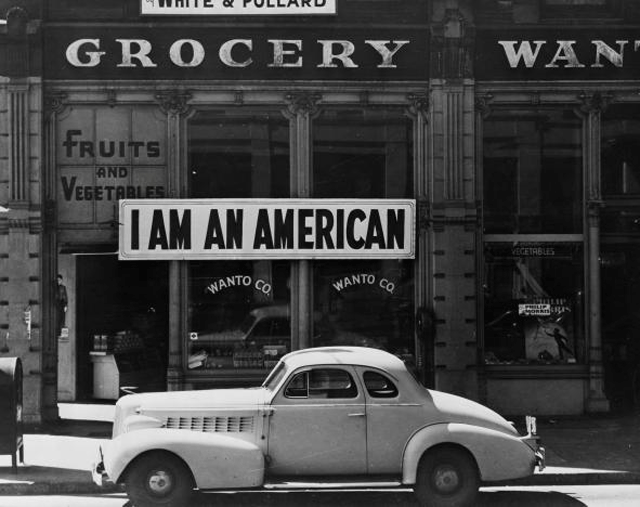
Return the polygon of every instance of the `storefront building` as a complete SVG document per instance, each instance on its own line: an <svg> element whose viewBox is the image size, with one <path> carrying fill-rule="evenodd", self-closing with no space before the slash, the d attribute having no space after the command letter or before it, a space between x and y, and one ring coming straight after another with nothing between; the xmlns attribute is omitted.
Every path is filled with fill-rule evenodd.
<svg viewBox="0 0 640 507"><path fill-rule="evenodd" d="M127 387L149 390L257 385L282 353L311 346L347 344L382 347L405 358L425 385L476 399L507 414L576 414L629 407L634 397L624 376L634 353L638 202L635 149L638 71L633 11L624 2L357 0L310 2L284 12L277 2L236 3L234 13L208 11L197 3L124 0L106 6L80 0L52 2L0 2L4 18L0 121L4 146L0 169L0 305L1 354L22 356L25 366L25 416L34 421L56 417L58 401L113 400ZM568 8L585 19L579 27L562 25Z"/></svg>

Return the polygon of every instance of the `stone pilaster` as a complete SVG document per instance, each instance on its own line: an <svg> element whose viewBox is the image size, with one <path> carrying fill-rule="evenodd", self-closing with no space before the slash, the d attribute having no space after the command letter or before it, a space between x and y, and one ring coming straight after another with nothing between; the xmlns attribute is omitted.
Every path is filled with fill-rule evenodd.
<svg viewBox="0 0 640 507"><path fill-rule="evenodd" d="M456 2L451 2L443 12L440 20L434 18L431 57L431 131L432 187L430 192L432 239L428 247L431 260L432 296L436 325L436 337L434 345L434 359L436 374L436 388L464 395L473 399L478 399L478 377L477 373L478 347L476 336L477 317L476 296L477 287L476 248L478 233L477 209L475 191L475 104L472 74L474 26L461 8L456 8Z"/></svg>

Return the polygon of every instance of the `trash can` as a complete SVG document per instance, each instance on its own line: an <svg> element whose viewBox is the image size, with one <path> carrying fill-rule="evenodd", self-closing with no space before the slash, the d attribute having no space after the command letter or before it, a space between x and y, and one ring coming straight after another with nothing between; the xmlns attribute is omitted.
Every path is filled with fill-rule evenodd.
<svg viewBox="0 0 640 507"><path fill-rule="evenodd" d="M19 452L20 463L24 462L22 417L23 377L21 359L14 357L1 357L0 362L0 455L12 454L12 466L13 474L17 473L17 456Z"/></svg>

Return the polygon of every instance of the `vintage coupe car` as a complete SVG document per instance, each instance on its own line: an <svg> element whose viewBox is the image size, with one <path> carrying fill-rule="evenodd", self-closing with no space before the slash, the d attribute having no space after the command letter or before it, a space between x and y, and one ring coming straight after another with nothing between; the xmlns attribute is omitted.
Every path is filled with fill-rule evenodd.
<svg viewBox="0 0 640 507"><path fill-rule="evenodd" d="M117 402L112 438L101 451L101 458L92 471L96 484L112 481L124 484L135 507L159 506L186 507L194 490L264 488L304 481L304 486L332 482L351 486L361 479L385 487L412 486L421 505L437 507L471 505L482 481L495 481L525 477L544 467L544 452L535 433L535 419L528 418L527 436L521 436L512 424L488 408L464 398L422 387L399 358L381 350L359 347L321 347L288 353L273 369L261 387L126 395Z"/></svg>

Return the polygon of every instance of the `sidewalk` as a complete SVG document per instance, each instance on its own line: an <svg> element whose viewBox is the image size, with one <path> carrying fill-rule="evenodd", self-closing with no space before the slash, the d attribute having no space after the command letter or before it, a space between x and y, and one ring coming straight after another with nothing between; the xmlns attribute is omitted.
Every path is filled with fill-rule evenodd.
<svg viewBox="0 0 640 507"><path fill-rule="evenodd" d="M604 414L578 417L551 419L539 418L538 430L547 453L547 469L527 479L501 483L501 485L555 485L614 484L640 483L640 415L617 416ZM121 491L120 487L113 485L107 490L99 488L92 483L90 469L98 454L99 444L110 437L111 425L108 421L112 406L95 406L93 420L61 419L59 423L42 428L26 428L24 439L25 464L19 466L17 476L12 473L10 456L0 456L0 495L92 494Z"/></svg>

